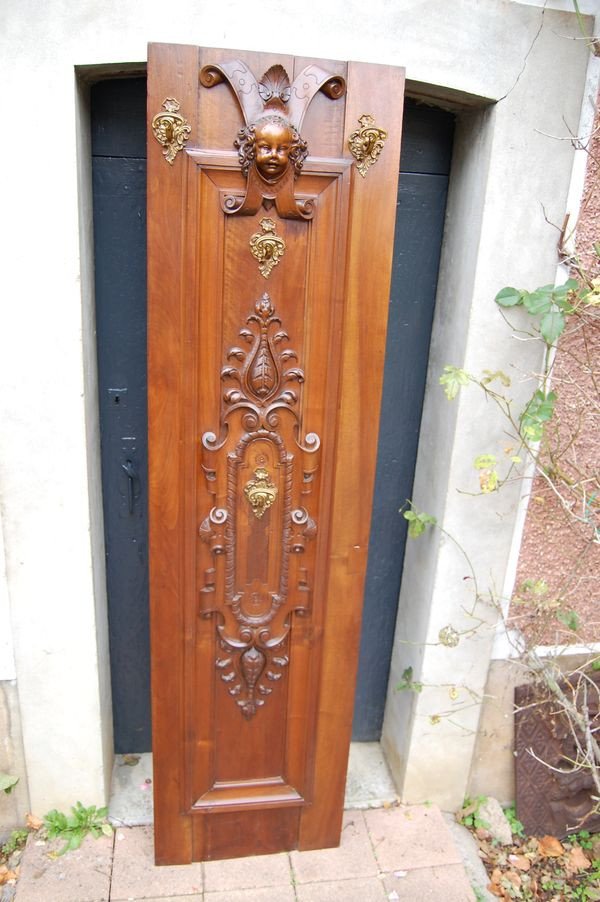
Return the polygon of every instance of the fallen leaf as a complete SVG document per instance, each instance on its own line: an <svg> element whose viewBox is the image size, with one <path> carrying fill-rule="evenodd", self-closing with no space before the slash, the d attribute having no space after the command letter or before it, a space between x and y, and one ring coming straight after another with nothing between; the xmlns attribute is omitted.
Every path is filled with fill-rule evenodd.
<svg viewBox="0 0 600 902"><path fill-rule="evenodd" d="M515 871L510 870L504 873L504 879L510 882L516 889L520 888L522 883L520 875Z"/></svg>
<svg viewBox="0 0 600 902"><path fill-rule="evenodd" d="M525 872L529 870L531 866L531 862L530 859L523 855L509 855L508 859L512 865L520 870Z"/></svg>
<svg viewBox="0 0 600 902"><path fill-rule="evenodd" d="M43 825L43 820L31 813L26 815L25 823L27 828L31 830L36 831L40 829Z"/></svg>
<svg viewBox="0 0 600 902"><path fill-rule="evenodd" d="M564 854L565 850L560 841L555 837L547 835L539 839L539 852L541 856L546 858L551 857L559 857Z"/></svg>
<svg viewBox="0 0 600 902"><path fill-rule="evenodd" d="M13 881L17 881L18 875L15 871L7 869L4 865L2 870L0 868L0 885L3 885Z"/></svg>
<svg viewBox="0 0 600 902"><path fill-rule="evenodd" d="M140 755L126 754L122 757L121 765L128 766L132 767L137 765L140 759Z"/></svg>
<svg viewBox="0 0 600 902"><path fill-rule="evenodd" d="M491 882L496 885L500 884L502 876L502 871L498 868L494 868L491 875Z"/></svg>
<svg viewBox="0 0 600 902"><path fill-rule="evenodd" d="M570 876L582 870L585 870L591 867L591 863L583 851L582 848L578 846L574 846L568 854L568 859L565 868L568 875Z"/></svg>
<svg viewBox="0 0 600 902"><path fill-rule="evenodd" d="M488 891L494 895L500 898L504 897L504 892L501 887L495 884L490 883L487 887Z"/></svg>

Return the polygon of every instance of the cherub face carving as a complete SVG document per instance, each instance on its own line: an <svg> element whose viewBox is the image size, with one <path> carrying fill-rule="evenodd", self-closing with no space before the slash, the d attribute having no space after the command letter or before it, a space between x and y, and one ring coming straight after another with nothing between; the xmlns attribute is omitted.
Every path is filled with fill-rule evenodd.
<svg viewBox="0 0 600 902"><path fill-rule="evenodd" d="M294 175L298 176L308 152L306 143L286 117L278 114L271 114L260 118L253 124L241 130L235 142L243 172L247 176L253 162L259 174L266 182L273 183L279 181L286 171L290 163L294 166Z"/></svg>
<svg viewBox="0 0 600 902"><path fill-rule="evenodd" d="M262 122L257 123L255 127L255 158L256 166L261 176L268 181L277 180L282 176L288 166L291 147L293 141L291 131L283 119L274 117Z"/></svg>

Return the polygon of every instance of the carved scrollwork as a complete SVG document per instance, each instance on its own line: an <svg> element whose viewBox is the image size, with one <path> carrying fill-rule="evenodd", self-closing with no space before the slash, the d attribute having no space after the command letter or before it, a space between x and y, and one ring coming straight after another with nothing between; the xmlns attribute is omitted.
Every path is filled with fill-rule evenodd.
<svg viewBox="0 0 600 902"><path fill-rule="evenodd" d="M220 433L205 432L202 437L204 471L207 490L215 502L199 528L200 537L214 555L214 566L204 570L204 583L200 597L201 616L216 615L220 654L215 664L220 678L246 718L253 717L281 678L289 660L288 646L291 614L308 614L312 597L307 568L294 565L295 585L290 589L290 557L305 551L307 541L316 535L316 522L308 513L308 498L318 466L319 436L313 432L302 438L300 393L305 376L269 295L265 293L257 300L240 333L241 343L229 348L221 374L223 388ZM251 543L263 543L264 553L278 555L261 571L253 567L249 576L244 549ZM218 457L228 442L230 423L235 425L236 443L226 454L226 491L224 499ZM293 454L287 449L284 435L293 435L297 448ZM242 507L245 496L253 513L250 517ZM258 522L271 507L273 512L259 528ZM279 533L277 541L267 538L273 529ZM293 498L302 498L303 507L294 507ZM281 432L284 415L292 419ZM222 556L225 565L216 562Z"/></svg>
<svg viewBox="0 0 600 902"><path fill-rule="evenodd" d="M357 161L357 168L362 177L366 177L368 170L378 159L384 147L384 143L388 136L387 131L377 127L374 118L368 114L364 114L359 119L359 127L350 136L348 142L349 149Z"/></svg>
<svg viewBox="0 0 600 902"><path fill-rule="evenodd" d="M284 218L310 219L314 211L312 202L296 199L294 195L294 180L299 175L308 152L307 144L301 137L300 131L305 113L314 95L320 90L334 101L345 94L345 80L313 65L307 67L291 82L285 69L280 65L271 66L258 82L246 64L239 60L233 60L224 63L205 66L200 73L200 82L206 89L227 80L238 98L246 123L234 141L243 173L247 176L246 195L242 198L227 196L223 201L223 211L229 214L250 215L256 213L262 204L267 208L274 202L280 216Z"/></svg>
<svg viewBox="0 0 600 902"><path fill-rule="evenodd" d="M285 251L286 247L284 239L276 234L276 223L271 218L262 218L260 222L261 230L254 233L251 237L249 243L251 252L259 264L259 270L265 279L269 277L273 269L279 262Z"/></svg>
<svg viewBox="0 0 600 902"><path fill-rule="evenodd" d="M191 133L191 128L186 119L179 113L180 103L174 98L166 98L162 105L164 112L156 114L153 118L151 125L155 139L164 147L163 154L168 162L172 165L178 152L182 150Z"/></svg>

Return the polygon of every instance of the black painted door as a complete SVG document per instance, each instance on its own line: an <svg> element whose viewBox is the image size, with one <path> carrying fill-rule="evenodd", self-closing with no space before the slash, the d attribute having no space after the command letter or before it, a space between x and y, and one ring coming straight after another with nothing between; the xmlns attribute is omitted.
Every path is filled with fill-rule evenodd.
<svg viewBox="0 0 600 902"><path fill-rule="evenodd" d="M146 360L146 171L145 78L104 81L92 87L92 131L96 313L106 562L115 752L122 753L151 750L146 472L147 467Z"/></svg>
<svg viewBox="0 0 600 902"><path fill-rule="evenodd" d="M103 489L115 749L118 753L150 751L150 695L148 618L146 448L146 253L145 78L103 81L91 88L97 331ZM406 536L405 523L398 510L411 495L437 280L454 125L451 113L405 101L401 168L377 470L354 723L355 740L378 740L381 730Z"/></svg>

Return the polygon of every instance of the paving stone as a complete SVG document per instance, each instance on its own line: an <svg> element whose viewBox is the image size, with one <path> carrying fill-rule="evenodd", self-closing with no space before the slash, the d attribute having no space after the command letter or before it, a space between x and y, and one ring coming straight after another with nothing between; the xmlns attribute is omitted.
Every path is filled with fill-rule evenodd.
<svg viewBox="0 0 600 902"><path fill-rule="evenodd" d="M354 878L376 876L379 870L373 851L362 812L356 810L345 812L341 837L341 844L339 848L302 852L291 852L291 860L295 881L298 884Z"/></svg>
<svg viewBox="0 0 600 902"><path fill-rule="evenodd" d="M162 900L170 896L199 897L202 892L202 865L198 863L187 865L158 867L154 865L153 832L152 827L140 826L136 827L118 829L115 834L113 869L111 891L111 902L122 902L122 900L152 900L158 898Z"/></svg>
<svg viewBox="0 0 600 902"><path fill-rule="evenodd" d="M437 805L426 806L395 807L387 809L377 809L365 811L364 816L380 869L385 872L451 864L460 864L462 860Z"/></svg>
<svg viewBox="0 0 600 902"><path fill-rule="evenodd" d="M360 878L361 879L340 880L298 885L296 889L298 902L383 902L386 898L385 890L382 882L378 877L368 879Z"/></svg>
<svg viewBox="0 0 600 902"><path fill-rule="evenodd" d="M383 881L386 898L406 902L438 902L475 902L476 897L467 879L463 866L458 864L439 867L426 867L405 871L405 876L386 875Z"/></svg>
<svg viewBox="0 0 600 902"><path fill-rule="evenodd" d="M292 884L288 884L275 887L246 889L222 892L209 892L204 894L204 902L295 902L296 898Z"/></svg>
<svg viewBox="0 0 600 902"><path fill-rule="evenodd" d="M113 837L102 837L96 840L87 836L80 848L53 859L48 857L48 852L58 852L64 845L64 841L43 842L33 833L28 840L26 850L21 862L20 878L17 885L16 902L83 902L105 902L109 899L113 845Z"/></svg>
<svg viewBox="0 0 600 902"><path fill-rule="evenodd" d="M210 892L278 886L282 885L291 884L291 871L287 853L280 853L244 858L204 862L205 891Z"/></svg>

